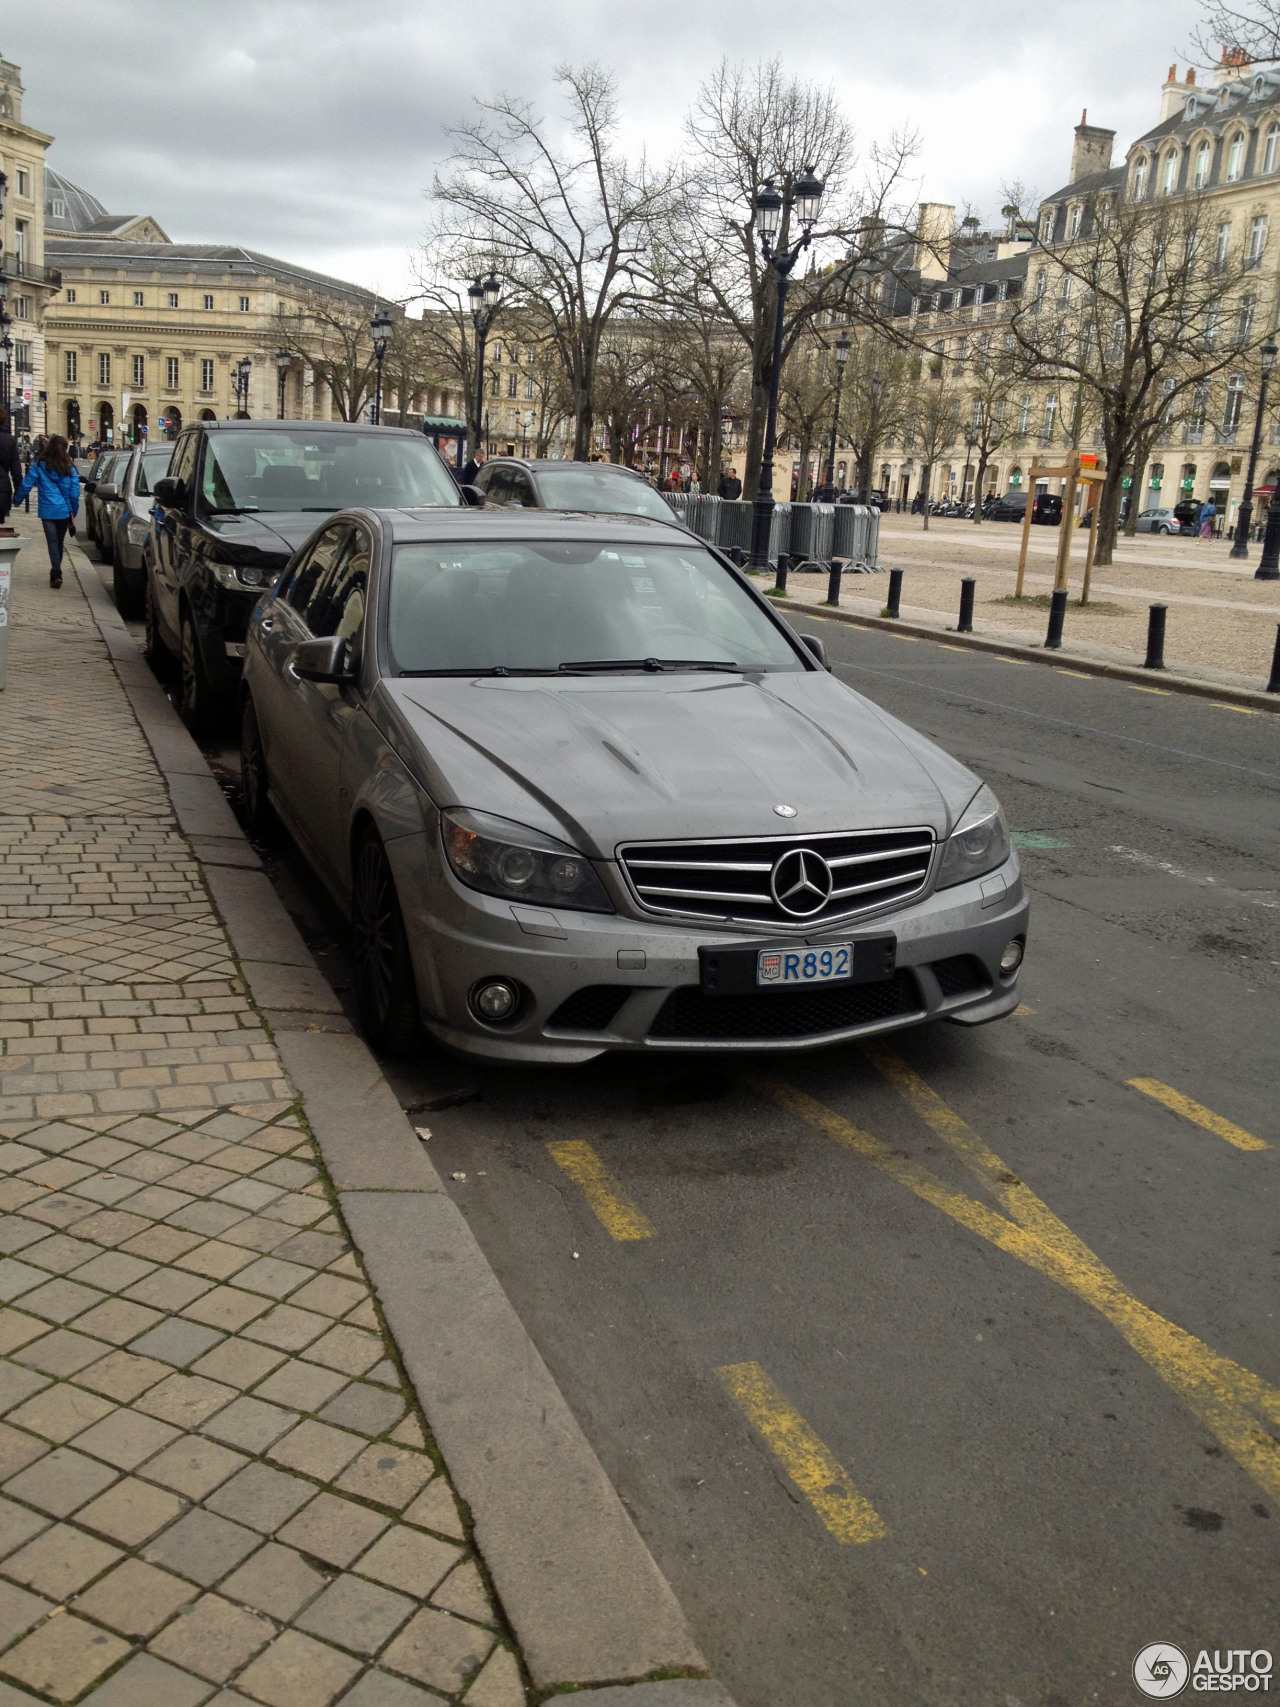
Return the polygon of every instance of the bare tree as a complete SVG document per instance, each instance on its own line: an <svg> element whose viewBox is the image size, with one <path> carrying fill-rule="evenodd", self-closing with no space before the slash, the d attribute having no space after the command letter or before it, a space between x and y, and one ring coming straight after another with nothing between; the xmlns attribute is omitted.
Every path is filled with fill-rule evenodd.
<svg viewBox="0 0 1280 1707"><path fill-rule="evenodd" d="M780 390L780 413L785 437L792 451L798 451L799 474L795 501L808 502L811 484L810 465L815 441L821 446L824 430L831 418L836 378L834 357L820 342L810 336L793 354L782 375Z"/></svg>
<svg viewBox="0 0 1280 1707"><path fill-rule="evenodd" d="M1269 306L1261 315L1248 283L1257 276L1243 248L1219 250L1220 235L1205 199L1195 196L1126 202L1108 194L1094 197L1085 209L1079 236L1033 259L1030 286L1011 323L1030 372L1042 380L1073 384L1097 416L1106 453L1106 479L1099 497L1097 564L1111 563L1125 471L1143 464L1162 426L1192 398L1206 397L1213 377L1242 364L1246 353L1262 341L1272 321ZM1236 422L1225 418L1222 433L1234 435Z"/></svg>
<svg viewBox="0 0 1280 1707"><path fill-rule="evenodd" d="M587 456L592 439L594 390L601 339L612 315L642 292L651 227L669 211L672 171L652 171L644 160L629 162L620 150L614 78L599 66L561 66L554 73L565 100L566 122L557 133L527 101L508 94L480 104L480 117L449 131L455 147L445 174L434 181L431 248L484 252L530 314L542 317L545 333L559 353L573 399L575 460Z"/></svg>
<svg viewBox="0 0 1280 1707"><path fill-rule="evenodd" d="M907 446L919 452L921 463L919 494L922 504L924 531L929 529L929 488L933 467L956 439L958 431L958 398L948 386L945 359L940 349L932 354L927 363L919 363L916 374L917 383L910 405L910 424L907 435Z"/></svg>
<svg viewBox="0 0 1280 1707"><path fill-rule="evenodd" d="M369 323L378 303L374 297L364 300L311 295L299 298L291 309L282 309L277 316L274 333L281 343L304 361L328 389L340 419L350 422L361 418L374 394L376 370ZM392 309L393 320L401 311Z"/></svg>
<svg viewBox="0 0 1280 1707"><path fill-rule="evenodd" d="M1246 5L1237 0L1202 0L1204 20L1192 39L1198 55L1207 64L1214 64L1214 48L1221 49L1221 63L1241 68L1254 64L1280 61L1280 0L1249 0Z"/></svg>
<svg viewBox="0 0 1280 1707"><path fill-rule="evenodd" d="M876 327L854 328L842 399L841 428L854 453L854 488L864 494L871 488L873 464L877 449L905 431L921 365L919 357Z"/></svg>
<svg viewBox="0 0 1280 1707"><path fill-rule="evenodd" d="M975 345L966 391L967 408L966 439L978 456L974 482L974 524L982 523L983 487L987 468L993 457L1016 437L1016 417L1011 408L1016 381L1026 366L1013 333L985 334ZM990 340L1000 336L1000 346L993 351Z"/></svg>

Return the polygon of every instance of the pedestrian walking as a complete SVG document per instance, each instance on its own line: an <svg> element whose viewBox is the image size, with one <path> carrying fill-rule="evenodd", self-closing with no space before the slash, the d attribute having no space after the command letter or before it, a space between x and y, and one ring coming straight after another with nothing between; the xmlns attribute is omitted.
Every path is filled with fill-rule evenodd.
<svg viewBox="0 0 1280 1707"><path fill-rule="evenodd" d="M463 486L474 484L477 475L485 460L481 451L477 447L477 450L464 465L459 476L459 484Z"/></svg>
<svg viewBox="0 0 1280 1707"><path fill-rule="evenodd" d="M741 498L742 484L734 467L730 467L727 472L721 474L718 486L719 496L724 500L735 501Z"/></svg>
<svg viewBox="0 0 1280 1707"><path fill-rule="evenodd" d="M40 457L34 460L14 494L14 503L21 502L34 487L38 494L38 512L50 556L50 587L56 590L62 586L62 561L65 536L70 532L74 537L76 516L80 500L80 480L69 455L66 438L54 435L47 442Z"/></svg>
<svg viewBox="0 0 1280 1707"><path fill-rule="evenodd" d="M1208 539L1212 537L1214 524L1217 513L1216 507L1211 500L1206 499L1198 514L1199 528L1198 532L1201 539Z"/></svg>
<svg viewBox="0 0 1280 1707"><path fill-rule="evenodd" d="M6 524L14 501L14 493L22 479L22 465L17 441L11 430L9 411L0 405L0 525Z"/></svg>

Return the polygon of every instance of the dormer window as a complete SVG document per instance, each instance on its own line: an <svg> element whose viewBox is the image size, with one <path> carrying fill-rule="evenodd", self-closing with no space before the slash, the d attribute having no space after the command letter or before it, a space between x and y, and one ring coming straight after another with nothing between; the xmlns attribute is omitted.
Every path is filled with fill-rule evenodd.
<svg viewBox="0 0 1280 1707"><path fill-rule="evenodd" d="M52 197L50 205L50 214L53 219L65 219L67 214L66 201L58 197Z"/></svg>
<svg viewBox="0 0 1280 1707"><path fill-rule="evenodd" d="M1262 172L1266 174L1274 173L1280 163L1280 123L1272 123L1266 132L1263 155Z"/></svg>
<svg viewBox="0 0 1280 1707"><path fill-rule="evenodd" d="M1134 167L1132 186L1132 198L1136 201L1142 200L1146 193L1148 169L1148 163L1145 157L1140 157Z"/></svg>
<svg viewBox="0 0 1280 1707"><path fill-rule="evenodd" d="M1176 190L1179 162L1179 154L1175 148L1167 154L1164 161L1162 181L1162 193L1166 196L1170 195Z"/></svg>
<svg viewBox="0 0 1280 1707"><path fill-rule="evenodd" d="M1077 237L1080 230L1082 214L1082 207L1078 204L1070 209L1068 218L1067 235L1068 239L1073 239Z"/></svg>
<svg viewBox="0 0 1280 1707"><path fill-rule="evenodd" d="M1245 138L1243 133L1237 132L1230 140L1228 151L1226 178L1228 182L1238 181L1242 175L1244 158Z"/></svg>
<svg viewBox="0 0 1280 1707"><path fill-rule="evenodd" d="M1190 97L1187 101L1184 108L1184 119L1188 121L1194 120L1200 110L1194 97Z"/></svg>
<svg viewBox="0 0 1280 1707"><path fill-rule="evenodd" d="M1052 240L1055 212L1054 208L1046 208L1041 216L1040 241L1043 245L1048 245Z"/></svg>
<svg viewBox="0 0 1280 1707"><path fill-rule="evenodd" d="M1208 182L1212 155L1212 148L1209 141L1205 140L1199 144L1196 152L1193 185L1197 189L1203 189Z"/></svg>

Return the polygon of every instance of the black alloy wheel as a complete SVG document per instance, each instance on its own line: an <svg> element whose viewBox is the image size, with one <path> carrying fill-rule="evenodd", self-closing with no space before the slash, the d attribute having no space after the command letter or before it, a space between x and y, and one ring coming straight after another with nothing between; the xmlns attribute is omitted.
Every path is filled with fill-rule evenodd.
<svg viewBox="0 0 1280 1707"><path fill-rule="evenodd" d="M245 692L242 708L240 739L243 816L250 834L260 840L269 836L275 827L275 815L268 799L268 784L264 748L259 724L251 695Z"/></svg>
<svg viewBox="0 0 1280 1707"><path fill-rule="evenodd" d="M193 734L206 731L212 722L214 709L212 693L201 654L193 620L189 612L183 608L180 619L180 712Z"/></svg>
<svg viewBox="0 0 1280 1707"><path fill-rule="evenodd" d="M361 1027L372 1046L387 1055L405 1054L417 1040L419 1027L417 998L409 949L392 873L378 834L368 829L359 839L353 859L352 911L357 1007Z"/></svg>
<svg viewBox="0 0 1280 1707"><path fill-rule="evenodd" d="M171 659L160 630L153 589L150 576L146 575L143 605L144 635L144 656L152 671L158 676L162 677L167 674L171 666Z"/></svg>

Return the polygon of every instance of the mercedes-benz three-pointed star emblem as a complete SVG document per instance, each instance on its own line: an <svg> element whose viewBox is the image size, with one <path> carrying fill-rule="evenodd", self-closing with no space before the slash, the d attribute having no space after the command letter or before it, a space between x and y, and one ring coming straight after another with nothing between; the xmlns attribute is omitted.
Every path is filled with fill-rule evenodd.
<svg viewBox="0 0 1280 1707"><path fill-rule="evenodd" d="M799 918L810 917L822 910L830 900L834 887L833 874L825 859L810 848L789 849L773 865L770 882L773 896L779 907L791 916Z"/></svg>

